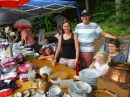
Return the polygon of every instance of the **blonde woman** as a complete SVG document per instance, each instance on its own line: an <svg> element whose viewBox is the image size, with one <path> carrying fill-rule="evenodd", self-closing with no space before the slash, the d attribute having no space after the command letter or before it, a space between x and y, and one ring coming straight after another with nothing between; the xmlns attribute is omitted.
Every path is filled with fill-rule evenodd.
<svg viewBox="0 0 130 97"><path fill-rule="evenodd" d="M107 72L109 67L108 63L109 63L111 59L106 52L102 51L98 51L100 52L97 52L96 56L96 60L88 67L90 68L94 68L100 71L101 71L102 75L105 75Z"/></svg>

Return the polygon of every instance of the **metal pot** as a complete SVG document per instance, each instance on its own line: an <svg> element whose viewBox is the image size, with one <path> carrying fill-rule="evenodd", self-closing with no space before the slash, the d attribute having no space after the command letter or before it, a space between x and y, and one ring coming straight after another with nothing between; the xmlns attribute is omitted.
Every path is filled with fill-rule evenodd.
<svg viewBox="0 0 130 97"><path fill-rule="evenodd" d="M110 67L106 75L106 78L107 76L109 80L119 85L129 84L130 82L130 65L129 65L125 63L117 62L110 62L109 65Z"/></svg>

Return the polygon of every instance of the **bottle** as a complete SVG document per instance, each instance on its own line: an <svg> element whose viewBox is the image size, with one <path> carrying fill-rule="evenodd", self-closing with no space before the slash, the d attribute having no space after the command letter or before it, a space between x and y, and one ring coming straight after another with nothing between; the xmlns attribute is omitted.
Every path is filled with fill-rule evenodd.
<svg viewBox="0 0 130 97"><path fill-rule="evenodd" d="M13 53L12 46L13 45L9 44L9 57L13 57Z"/></svg>
<svg viewBox="0 0 130 97"><path fill-rule="evenodd" d="M77 61L76 66L76 75L79 76L80 66L80 61Z"/></svg>
<svg viewBox="0 0 130 97"><path fill-rule="evenodd" d="M32 67L30 63L27 65L29 65L28 68L28 79L30 82L34 82L33 81L35 78L36 77L34 71L33 72Z"/></svg>

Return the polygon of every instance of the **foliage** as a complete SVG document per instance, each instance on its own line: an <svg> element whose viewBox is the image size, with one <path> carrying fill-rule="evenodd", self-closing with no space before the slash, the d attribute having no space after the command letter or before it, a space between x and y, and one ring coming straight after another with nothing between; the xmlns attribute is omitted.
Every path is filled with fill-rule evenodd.
<svg viewBox="0 0 130 97"><path fill-rule="evenodd" d="M51 14L46 14L48 15L43 16L43 21L45 25L46 30L48 31L57 30L55 28L57 27L53 27L53 20L54 16Z"/></svg>
<svg viewBox="0 0 130 97"><path fill-rule="evenodd" d="M54 17L53 14L47 14L47 15L39 17L34 17L29 19L29 20L33 26L34 28L34 29L38 30L44 27L46 31L56 31L57 30L56 23L53 22ZM77 24L78 23L76 17L75 19L71 21L71 26L73 31L74 31Z"/></svg>
<svg viewBox="0 0 130 97"><path fill-rule="evenodd" d="M41 21L39 16L37 17L35 17L29 18L29 20L34 28L34 29L38 30L42 28L43 24L42 26L42 21Z"/></svg>
<svg viewBox="0 0 130 97"><path fill-rule="evenodd" d="M74 31L76 26L78 23L76 19L76 17L72 22L71 20L71 25L72 31Z"/></svg>
<svg viewBox="0 0 130 97"><path fill-rule="evenodd" d="M116 36L125 36L129 34L130 34L130 14L129 16L130 12L130 1L128 0L122 0L122 4L120 5L118 9L115 10L115 5L113 1L107 1L103 2L99 8L100 9L95 9L97 10L93 11L93 16L92 21L97 22L98 22L101 27L102 27L104 31L108 33L113 34ZM120 14L116 14L116 11L120 11Z"/></svg>
<svg viewBox="0 0 130 97"><path fill-rule="evenodd" d="M96 8L93 12L92 10L92 21L98 22L102 22L106 21L106 19L113 15L114 13L115 15L115 3L114 2L106 1L107 2L103 2L99 8L97 6Z"/></svg>
<svg viewBox="0 0 130 97"><path fill-rule="evenodd" d="M56 30L56 26L53 21L53 17L54 18L52 14L48 14L44 16L32 17L34 18L29 18L29 20L33 26L34 28L34 29L38 30L44 28L45 28L46 31L50 31L54 30L52 31Z"/></svg>
<svg viewBox="0 0 130 97"><path fill-rule="evenodd" d="M120 5L118 9L115 9L116 3L115 5L115 0L96 0L99 1L98 4L93 11L89 11L92 13L92 19L91 21L98 23L105 32L116 35L117 36L121 35L122 36L130 34L130 5L129 7L130 3L130 0L122 0L122 4ZM39 29L44 27L46 30L47 31L53 31L57 29L56 24L53 22L54 14L49 14L44 16L38 17L36 17L31 20L31 19L29 20L35 28L35 29ZM74 16L74 20L70 18L73 18L67 14L68 15L68 19L72 21L69 22L71 22L72 30L74 31L76 24L78 23L75 17ZM116 11L120 11L122 13L118 15L116 15ZM81 1L79 0L76 1L79 3L78 1ZM68 11L63 11L66 12ZM81 6L83 6L82 4Z"/></svg>

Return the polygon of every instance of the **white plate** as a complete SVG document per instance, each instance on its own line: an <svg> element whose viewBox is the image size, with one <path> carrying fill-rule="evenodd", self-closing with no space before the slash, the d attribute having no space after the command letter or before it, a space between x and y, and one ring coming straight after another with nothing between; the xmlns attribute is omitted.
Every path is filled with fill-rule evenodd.
<svg viewBox="0 0 130 97"><path fill-rule="evenodd" d="M24 49L24 46L21 46L18 48L23 49Z"/></svg>
<svg viewBox="0 0 130 97"><path fill-rule="evenodd" d="M88 69L84 69L79 72L79 76L82 76L80 75L90 78L97 78L101 76L101 72L99 70L91 68L86 68Z"/></svg>
<svg viewBox="0 0 130 97"><path fill-rule="evenodd" d="M31 48L23 48L23 50L31 50Z"/></svg>
<svg viewBox="0 0 130 97"><path fill-rule="evenodd" d="M79 90L83 91L81 90L85 90L86 93L90 93L92 91L92 87L87 83L79 81L75 82L73 82L69 85L68 90L71 95L71 96L76 97L83 97L83 94L78 94L77 91Z"/></svg>

